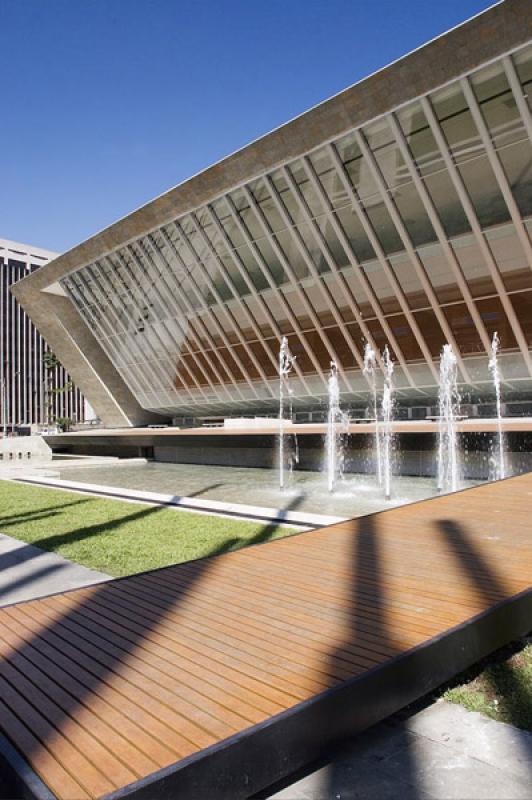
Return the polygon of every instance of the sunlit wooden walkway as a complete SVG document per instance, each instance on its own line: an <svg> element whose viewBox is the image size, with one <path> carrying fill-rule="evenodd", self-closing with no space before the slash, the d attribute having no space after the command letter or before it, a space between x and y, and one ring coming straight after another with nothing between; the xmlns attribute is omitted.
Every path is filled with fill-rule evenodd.
<svg viewBox="0 0 532 800"><path fill-rule="evenodd" d="M385 512L254 547L5 608L0 610L0 756L34 797L71 799L134 796L140 798L245 798L312 759L336 739L361 730L427 692L463 668L532 627L532 474L517 478Z"/></svg>

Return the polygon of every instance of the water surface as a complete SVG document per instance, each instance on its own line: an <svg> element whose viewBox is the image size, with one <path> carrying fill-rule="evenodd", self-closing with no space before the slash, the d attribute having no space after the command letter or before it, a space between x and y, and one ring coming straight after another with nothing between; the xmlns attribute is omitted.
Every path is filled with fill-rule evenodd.
<svg viewBox="0 0 532 800"><path fill-rule="evenodd" d="M386 501L373 476L354 474L347 475L332 494L328 491L326 475L314 472L295 471L287 480L287 486L282 492L278 487L278 472L268 469L164 463L158 462L126 466L119 462L108 466L59 467L61 479L153 492L266 507L345 517L354 517L428 498L437 494L435 478L394 477L392 485L392 498ZM467 481L463 486L475 484Z"/></svg>

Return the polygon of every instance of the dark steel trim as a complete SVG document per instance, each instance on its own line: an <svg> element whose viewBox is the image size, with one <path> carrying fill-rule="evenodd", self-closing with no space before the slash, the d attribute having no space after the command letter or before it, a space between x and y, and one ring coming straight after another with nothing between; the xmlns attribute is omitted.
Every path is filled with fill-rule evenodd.
<svg viewBox="0 0 532 800"><path fill-rule="evenodd" d="M0 800L49 800L56 800L56 796L52 793L27 762L11 744L7 738L0 734L0 778L2 782L0 786Z"/></svg>
<svg viewBox="0 0 532 800"><path fill-rule="evenodd" d="M486 611L367 672L320 694L175 764L105 796L102 800L155 800L196 800L203 797L212 800L243 800L319 758L327 748L366 729L418 699L500 647L528 633L532 625L532 588L495 605Z"/></svg>

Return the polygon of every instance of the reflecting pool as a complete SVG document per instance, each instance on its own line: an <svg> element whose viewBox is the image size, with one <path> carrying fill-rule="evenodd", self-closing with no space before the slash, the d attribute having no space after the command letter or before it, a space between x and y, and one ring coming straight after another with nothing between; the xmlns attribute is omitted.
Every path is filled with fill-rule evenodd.
<svg viewBox="0 0 532 800"><path fill-rule="evenodd" d="M297 471L292 474L285 490L279 490L277 470L155 462L144 464L128 465L118 462L109 466L79 467L59 467L60 479L145 491L267 507L343 517L353 517L429 498L437 494L436 481L432 478L394 476L392 498L384 500L382 487L378 486L374 475L346 474L332 493L327 490L327 479L324 474L307 471ZM476 482L463 482L463 486L473 486Z"/></svg>

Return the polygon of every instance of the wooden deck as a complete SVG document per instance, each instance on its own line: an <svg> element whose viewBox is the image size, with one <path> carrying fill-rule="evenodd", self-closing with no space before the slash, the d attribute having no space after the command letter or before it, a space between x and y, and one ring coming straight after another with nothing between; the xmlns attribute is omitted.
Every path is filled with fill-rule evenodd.
<svg viewBox="0 0 532 800"><path fill-rule="evenodd" d="M245 798L316 757L334 740L362 730L430 690L460 670L532 628L532 478L530 474L297 535L290 538L0 609L0 755L30 796L66 800L86 798Z"/></svg>

